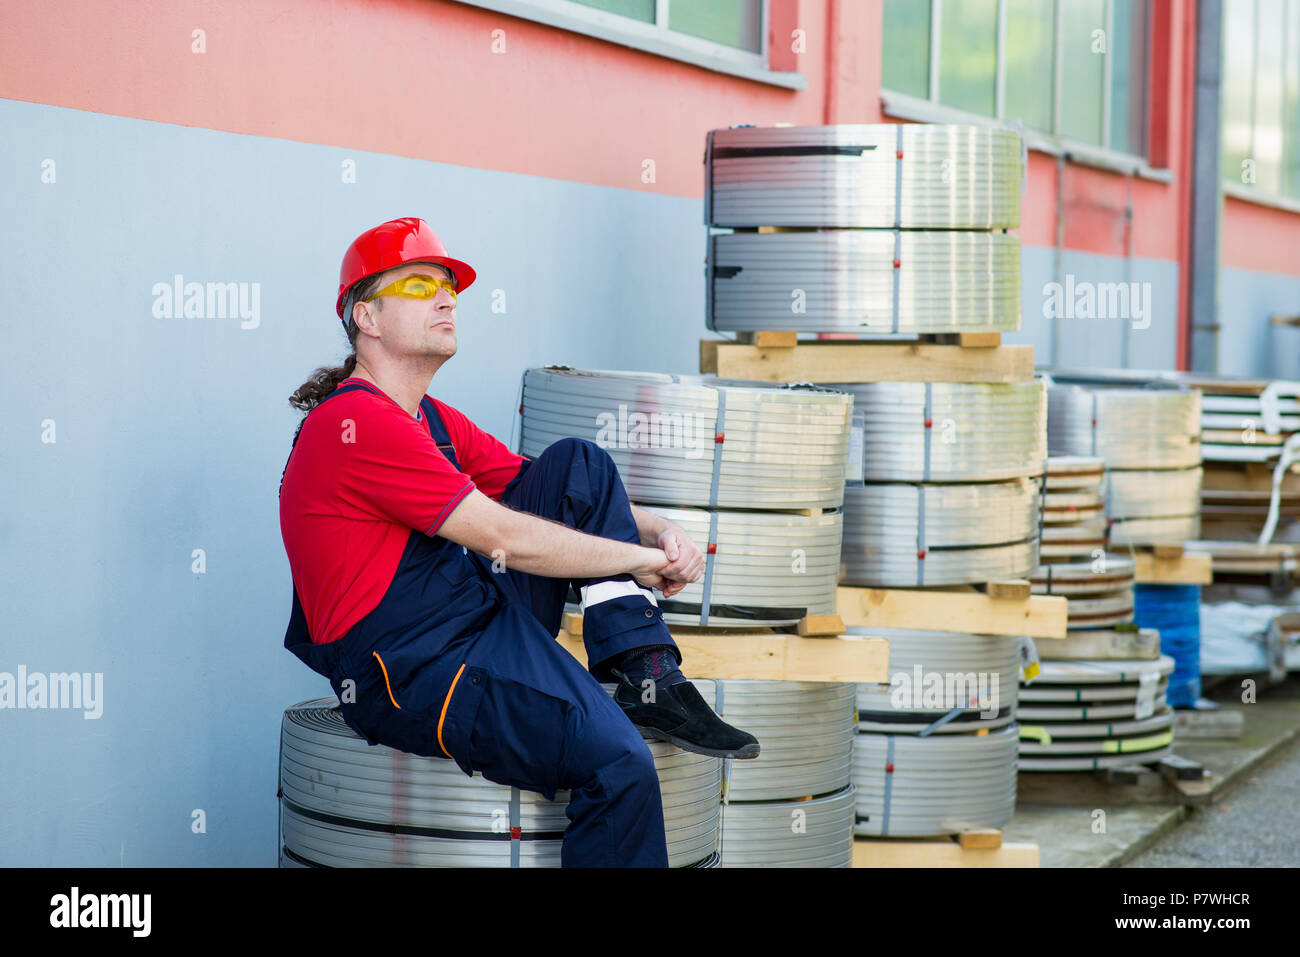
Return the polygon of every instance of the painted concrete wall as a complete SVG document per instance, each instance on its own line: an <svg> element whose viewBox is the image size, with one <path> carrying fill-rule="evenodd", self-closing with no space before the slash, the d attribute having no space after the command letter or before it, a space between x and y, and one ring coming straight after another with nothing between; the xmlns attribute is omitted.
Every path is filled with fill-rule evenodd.
<svg viewBox="0 0 1300 957"><path fill-rule="evenodd" d="M480 276L459 306L460 352L435 378L432 392L508 441L523 369L540 364L695 372L703 322L703 210L694 200L0 100L0 131L20 148L0 152L8 221L27 225L2 234L13 368L1 386L0 442L7 451L0 486L0 542L6 622L0 671L103 673L102 717L63 710L0 710L0 865L274 865L279 719L283 707L330 690L281 646L291 598L289 570L278 528L277 488L298 416L285 400L314 368L341 359L347 344L332 310L339 261L346 244L364 228L397 215L424 215ZM156 318L153 287L193 280L259 284L259 312L254 318ZM206 812L207 834L191 834L192 810ZM356 162L356 184L340 182L345 159ZM54 182L42 182L42 160L54 158ZM505 297L506 313L490 313L494 290ZM193 573L195 548L204 550L205 573Z"/></svg>

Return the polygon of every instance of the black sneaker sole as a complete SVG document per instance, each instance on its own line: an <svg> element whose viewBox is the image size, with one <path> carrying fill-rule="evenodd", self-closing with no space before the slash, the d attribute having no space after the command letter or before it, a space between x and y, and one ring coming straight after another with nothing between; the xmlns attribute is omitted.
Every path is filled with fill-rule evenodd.
<svg viewBox="0 0 1300 957"><path fill-rule="evenodd" d="M650 735L654 738L674 745L682 750L707 756L721 758L750 759L758 757L760 752L760 745L756 743L747 744L737 750L726 750L706 748L685 740L656 728L639 725L633 722L634 726L644 734Z"/></svg>

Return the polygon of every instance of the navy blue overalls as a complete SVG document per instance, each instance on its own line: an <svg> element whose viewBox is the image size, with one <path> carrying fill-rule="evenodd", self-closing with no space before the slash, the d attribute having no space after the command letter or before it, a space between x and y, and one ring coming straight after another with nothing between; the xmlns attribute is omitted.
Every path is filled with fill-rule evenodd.
<svg viewBox="0 0 1300 957"><path fill-rule="evenodd" d="M658 608L643 596L621 596L591 605L585 610L583 634L591 674L555 640L570 582L507 569L493 573L491 561L446 539L412 530L395 576L381 603L334 643L312 644L296 589L284 646L331 683L347 724L372 745L380 743L414 754L453 759L467 775L477 771L490 781L541 793L550 800L558 789L571 791L561 857L563 866L668 866L659 780L646 742L594 677L608 678L606 663L631 649L659 643L675 647ZM640 542L623 485L609 453L588 440L562 439L525 463L503 493L501 502L601 537ZM459 470L451 439L431 399L421 399L422 415L436 444ZM353 383L337 388L325 401L365 386Z"/></svg>

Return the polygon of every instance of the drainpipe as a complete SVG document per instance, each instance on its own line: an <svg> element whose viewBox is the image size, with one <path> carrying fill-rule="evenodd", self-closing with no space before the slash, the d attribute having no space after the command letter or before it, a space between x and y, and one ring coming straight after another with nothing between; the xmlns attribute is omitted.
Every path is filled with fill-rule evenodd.
<svg viewBox="0 0 1300 957"><path fill-rule="evenodd" d="M1220 225L1223 200L1220 167L1220 105L1222 0L1198 0L1196 8L1196 72L1191 173L1191 216L1187 284L1191 320L1190 367L1191 371L1212 373L1218 371L1218 290Z"/></svg>

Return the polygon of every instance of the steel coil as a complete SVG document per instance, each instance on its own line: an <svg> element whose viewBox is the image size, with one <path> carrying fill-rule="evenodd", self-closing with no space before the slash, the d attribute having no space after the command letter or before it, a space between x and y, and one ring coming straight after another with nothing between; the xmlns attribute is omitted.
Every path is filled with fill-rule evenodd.
<svg viewBox="0 0 1300 957"><path fill-rule="evenodd" d="M914 733L951 734L1003 727L1013 720L1020 677L1019 638L909 629L850 627L846 633L886 638L889 644L889 684L858 684L857 689L858 730L902 734Z"/></svg>
<svg viewBox="0 0 1300 957"><path fill-rule="evenodd" d="M1150 763L1170 754L1174 737L1174 714L1171 708L1163 707L1150 717L1116 722L1099 720L1076 724L1022 725L1019 762L1022 772L1090 770L1115 764Z"/></svg>
<svg viewBox="0 0 1300 957"><path fill-rule="evenodd" d="M862 476L865 481L971 482L1042 476L1046 457L1046 389L1041 379L1024 382L995 384L882 382L865 384L833 384L829 386L854 396L853 423L862 434Z"/></svg>
<svg viewBox="0 0 1300 957"><path fill-rule="evenodd" d="M855 833L865 836L930 836L956 833L971 828L1000 828L1011 822L1016 796L1018 727L1012 724L984 735L968 734L940 736L928 736L858 733L854 749L854 784L856 791Z"/></svg>
<svg viewBox="0 0 1300 957"><path fill-rule="evenodd" d="M467 777L452 761L413 755L381 745L370 747L347 726L337 708L337 698L329 697L297 704L283 714L281 742L281 845L301 861L318 867L383 866L480 867L559 866L561 840L567 824L568 791L559 791L550 802L540 794L489 782L478 773ZM720 820L717 812L723 762L657 741L647 741L659 775L670 867L691 866L707 859L715 851ZM694 682L707 702L713 698L712 681ZM519 827L519 840L511 840L511 827Z"/></svg>
<svg viewBox="0 0 1300 957"><path fill-rule="evenodd" d="M1159 632L1150 628L1133 629L1088 629L1068 630L1065 639L1041 643L1038 648L1042 660L1147 659L1157 659L1160 654L1161 637Z"/></svg>
<svg viewBox="0 0 1300 957"><path fill-rule="evenodd" d="M630 498L637 502L704 507L789 509L838 507L842 503L852 402L848 394L805 384L784 386L700 376L546 368L526 370L523 382L521 454L533 458L558 439L573 437L590 440L606 449L614 461Z"/></svg>
<svg viewBox="0 0 1300 957"><path fill-rule="evenodd" d="M850 783L853 744L856 684L759 680L720 680L716 683L718 699L717 710L732 724L753 734L761 742L761 753L756 759L730 762L729 779L723 783L727 802L784 800L839 791Z"/></svg>
<svg viewBox="0 0 1300 957"><path fill-rule="evenodd" d="M806 800L724 804L722 811L721 867L792 867L815 868L850 867L852 862L854 819L854 788L850 785L835 793Z"/></svg>
<svg viewBox="0 0 1300 957"><path fill-rule="evenodd" d="M1203 469L1198 467L1183 469L1137 470L1112 470L1108 477L1107 515L1113 522L1135 519L1184 517L1200 515Z"/></svg>
<svg viewBox="0 0 1300 957"><path fill-rule="evenodd" d="M874 335L954 333L973 330L1011 332L1020 329L1020 243L1018 237L1000 233L947 231L889 232L870 230L841 230L825 232L717 234L711 237L708 328L725 331L793 330L807 332L844 332Z"/></svg>
<svg viewBox="0 0 1300 957"><path fill-rule="evenodd" d="M1118 547L1181 543L1200 539L1200 515L1114 521L1110 527L1109 540L1112 545Z"/></svg>
<svg viewBox="0 0 1300 957"><path fill-rule="evenodd" d="M670 599L657 599L668 623L706 626L789 625L811 614L834 614L842 537L842 515L838 510L808 515L777 512L710 510L649 505L644 508L679 525L706 554L705 574Z"/></svg>
<svg viewBox="0 0 1300 957"><path fill-rule="evenodd" d="M717 226L878 227L996 229L1017 227L1020 218L1021 140L1018 133L1007 129L954 125L902 124L757 127L712 130L706 140L705 223Z"/></svg>
<svg viewBox="0 0 1300 957"><path fill-rule="evenodd" d="M840 581L844 584L887 587L956 584L1026 576L1038 565L1038 484L1025 478L995 483L962 485L847 485L844 491L844 535Z"/></svg>
<svg viewBox="0 0 1300 957"><path fill-rule="evenodd" d="M1108 539L1107 521L1101 517L1055 525L1044 524L1041 533L1040 555L1043 560L1049 560L1091 558L1095 552L1105 549Z"/></svg>
<svg viewBox="0 0 1300 957"><path fill-rule="evenodd" d="M1122 555L1106 553L1097 561L1040 565L1030 577L1033 594L1063 595L1070 598L1092 596L1110 593L1127 588L1131 590L1135 580L1135 564L1133 559Z"/></svg>
<svg viewBox="0 0 1300 957"><path fill-rule="evenodd" d="M1053 453L1102 457L1110 470L1195 467L1201 464L1200 433L1200 392L1174 387L1123 388L1062 384L1059 380L1049 388L1048 443Z"/></svg>
<svg viewBox="0 0 1300 957"><path fill-rule="evenodd" d="M1046 487L1048 492L1076 490L1093 490L1099 493L1104 488L1105 472L1105 463L1103 459L1093 456L1065 455L1050 455L1047 462L1047 470Z"/></svg>

